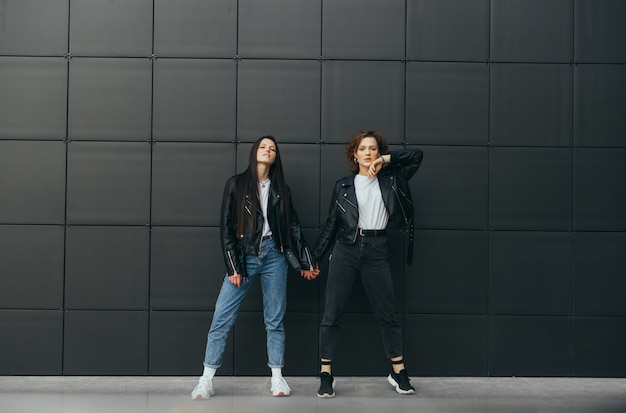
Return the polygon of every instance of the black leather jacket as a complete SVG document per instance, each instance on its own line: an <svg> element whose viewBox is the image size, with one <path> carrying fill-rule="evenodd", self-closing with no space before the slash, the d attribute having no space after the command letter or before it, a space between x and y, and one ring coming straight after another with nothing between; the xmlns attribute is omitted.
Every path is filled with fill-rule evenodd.
<svg viewBox="0 0 626 413"><path fill-rule="evenodd" d="M412 257L413 225L414 209L408 180L414 175L421 165L423 154L421 150L400 150L390 152L391 156L390 162L384 165L381 171L377 174L384 204L389 214L389 221L400 228L409 229L409 255L406 259L410 262ZM327 220L323 228L313 251L314 258L321 260L335 241L351 244L355 242L358 234L358 220L359 216L357 199L354 184L354 175L350 175L337 181L334 188Z"/></svg>
<svg viewBox="0 0 626 413"><path fill-rule="evenodd" d="M220 227L221 243L226 267L229 275L240 274L246 278L245 262L242 255L259 255L264 221L261 208L256 196L250 194L246 195L246 210L243 236L237 236L235 201L236 203L236 187L241 175L235 175L226 181L222 203ZM271 185L267 209L268 221L277 248L283 253L287 252L289 244L287 239L285 205L275 188ZM313 270L316 264L303 236L297 215L293 207L289 210L290 222L291 244L294 250L293 252L302 269ZM253 202L257 203L257 211L256 228L252 228L253 222L251 213Z"/></svg>

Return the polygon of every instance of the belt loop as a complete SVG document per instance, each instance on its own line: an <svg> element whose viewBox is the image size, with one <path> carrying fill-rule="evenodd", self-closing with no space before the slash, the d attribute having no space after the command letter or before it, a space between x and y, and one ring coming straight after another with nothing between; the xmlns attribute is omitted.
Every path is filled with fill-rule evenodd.
<svg viewBox="0 0 626 413"><path fill-rule="evenodd" d="M359 228L358 231L360 236L363 237L364 237L363 229L361 228Z"/></svg>

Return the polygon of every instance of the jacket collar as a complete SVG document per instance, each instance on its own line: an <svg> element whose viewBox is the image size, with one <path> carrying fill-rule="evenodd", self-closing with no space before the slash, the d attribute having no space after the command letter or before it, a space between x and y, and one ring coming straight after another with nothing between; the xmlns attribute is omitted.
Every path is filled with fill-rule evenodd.
<svg viewBox="0 0 626 413"><path fill-rule="evenodd" d="M276 206L280 201L280 196L273 186L271 185L268 200L268 211ZM246 196L249 202L253 202L256 203L256 207L260 214L262 214L261 210L261 206L259 201L257 197L252 195L249 192Z"/></svg>
<svg viewBox="0 0 626 413"><path fill-rule="evenodd" d="M273 186L271 186L270 189L268 204L268 210L274 207L278 204L280 200L280 196Z"/></svg>
<svg viewBox="0 0 626 413"><path fill-rule="evenodd" d="M377 176L382 195L382 198L386 208L389 209L389 199L391 191L392 179L392 174L385 168L382 169ZM345 196L357 206L357 201L354 183L354 179L357 174L353 174L344 178L339 181L342 191L341 197Z"/></svg>

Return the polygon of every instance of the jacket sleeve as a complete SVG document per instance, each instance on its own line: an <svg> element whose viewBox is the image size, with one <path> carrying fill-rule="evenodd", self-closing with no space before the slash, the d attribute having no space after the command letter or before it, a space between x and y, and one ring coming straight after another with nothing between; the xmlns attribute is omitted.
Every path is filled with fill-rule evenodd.
<svg viewBox="0 0 626 413"><path fill-rule="evenodd" d="M389 167L397 169L398 174L407 181L415 174L421 165L423 157L423 153L420 149L406 150L401 150L390 152L391 157Z"/></svg>
<svg viewBox="0 0 626 413"><path fill-rule="evenodd" d="M238 255L238 243L236 231L236 211L235 207L236 201L236 178L232 177L226 182L224 190L221 209L220 228L220 233L221 243L224 261L229 275L241 274L241 269L239 268Z"/></svg>
<svg viewBox="0 0 626 413"><path fill-rule="evenodd" d="M334 243L338 228L339 223L337 219L336 208L337 201L338 199L339 185L337 182L334 188L329 209L327 219L313 250L313 254L317 261L321 261L330 248Z"/></svg>
<svg viewBox="0 0 626 413"><path fill-rule="evenodd" d="M303 235L300 223L291 198L291 191L288 192L290 209L289 214L290 219L289 226L290 224L291 244L294 249L301 267L303 270L313 270L316 265L316 261L313 256Z"/></svg>

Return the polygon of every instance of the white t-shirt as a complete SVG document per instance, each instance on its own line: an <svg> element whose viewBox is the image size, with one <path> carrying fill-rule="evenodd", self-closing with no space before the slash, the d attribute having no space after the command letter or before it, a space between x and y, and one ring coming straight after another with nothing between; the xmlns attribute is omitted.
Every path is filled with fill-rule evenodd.
<svg viewBox="0 0 626 413"><path fill-rule="evenodd" d="M358 224L359 228L367 230L373 229L377 230L386 228L389 219L389 215L383 202L382 195L377 176L371 179L366 176L356 174L354 180L355 190L358 203L359 215L359 220Z"/></svg>
<svg viewBox="0 0 626 413"><path fill-rule="evenodd" d="M272 181L268 180L262 183L258 183L259 193L259 198L264 219L263 229L262 236L264 237L272 234L269 225L267 217L267 212L268 202L271 183Z"/></svg>

